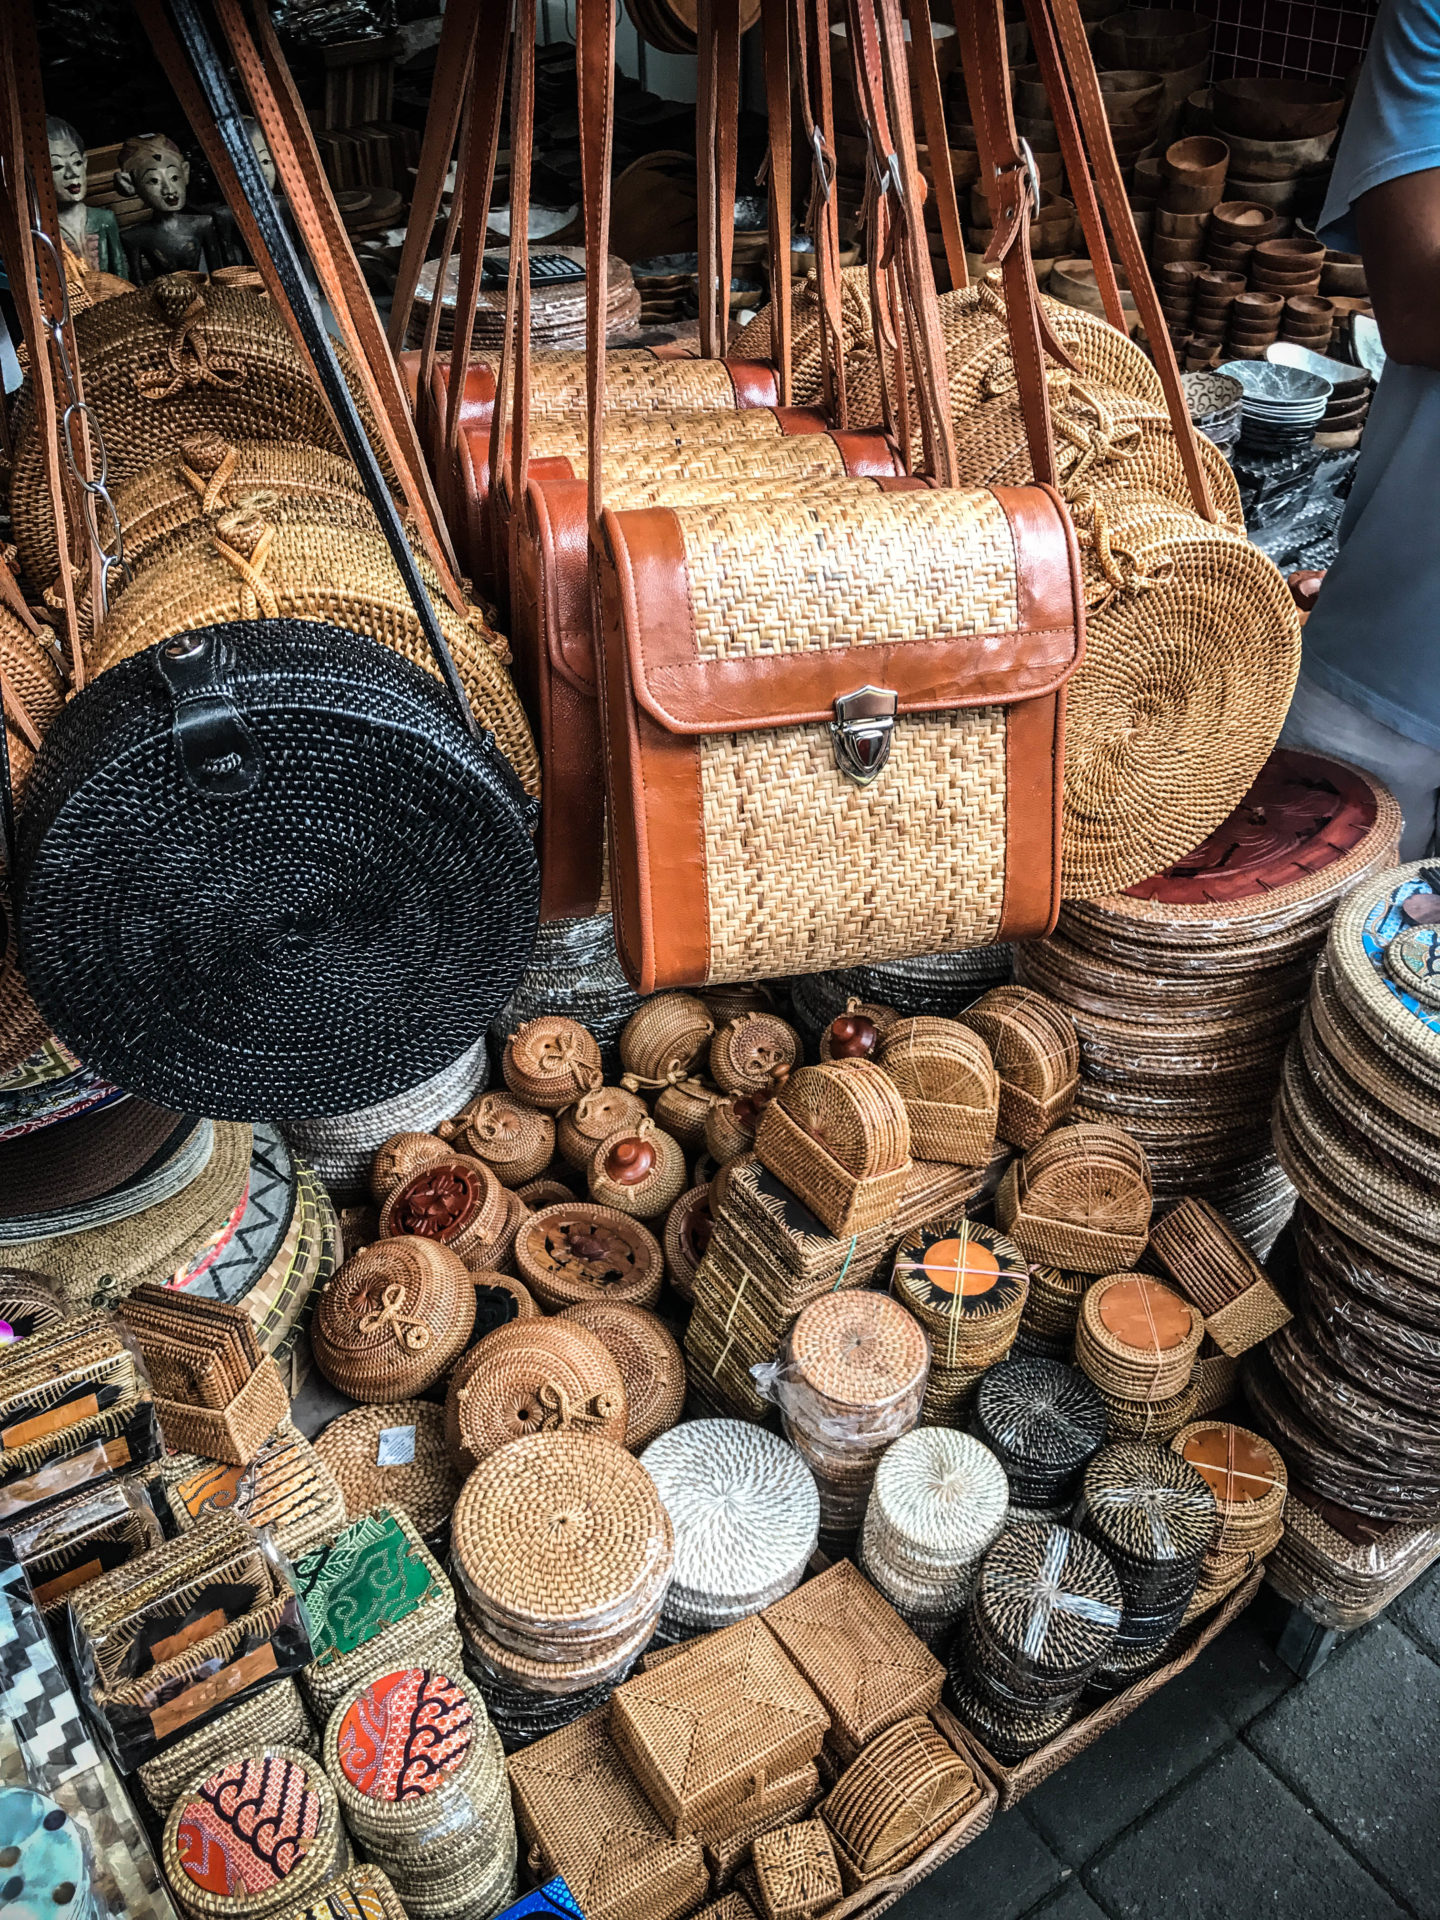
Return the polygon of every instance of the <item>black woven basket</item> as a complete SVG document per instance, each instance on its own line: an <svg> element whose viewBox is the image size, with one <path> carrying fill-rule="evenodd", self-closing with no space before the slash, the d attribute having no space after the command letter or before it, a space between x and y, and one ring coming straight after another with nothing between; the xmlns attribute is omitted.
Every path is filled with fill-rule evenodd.
<svg viewBox="0 0 1440 1920"><path fill-rule="evenodd" d="M539 875L529 830L534 809L490 735L473 739L439 682L376 642L314 621L266 620L198 629L111 668L64 709L44 742L19 830L19 912L22 965L32 994L56 1032L83 1059L122 1086L178 1110L229 1118L302 1117L367 1107L440 1070L480 1034L513 991L534 941Z"/></svg>

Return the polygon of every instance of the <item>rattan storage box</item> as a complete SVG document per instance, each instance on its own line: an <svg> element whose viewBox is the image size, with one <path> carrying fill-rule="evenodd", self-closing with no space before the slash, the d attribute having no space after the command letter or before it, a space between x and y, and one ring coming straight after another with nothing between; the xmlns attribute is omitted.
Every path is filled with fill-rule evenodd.
<svg viewBox="0 0 1440 1920"><path fill-rule="evenodd" d="M872 1584L847 1560L840 1561L767 1609L762 1618L825 1705L832 1723L825 1745L843 1766L892 1723L927 1712L937 1704L944 1679L944 1667Z"/></svg>
<svg viewBox="0 0 1440 1920"><path fill-rule="evenodd" d="M890 1078L869 1061L849 1060L802 1068L792 1074L780 1094L765 1107L755 1139L756 1157L782 1180L834 1235L851 1235L889 1221L896 1211L911 1171L910 1131L905 1104Z"/></svg>
<svg viewBox="0 0 1440 1920"><path fill-rule="evenodd" d="M677 1839L691 1833L761 1789L769 1778L794 1772L818 1754L831 1722L821 1701L759 1618L751 1618L710 1636L650 1672L638 1675L617 1689L612 1701L610 1725L614 1740L651 1801Z"/></svg>
<svg viewBox="0 0 1440 1920"><path fill-rule="evenodd" d="M674 1920L704 1900L709 1881L699 1840L674 1840L627 1767L606 1726L604 1708L518 1752L508 1761L509 1776L521 1838L541 1879L559 1872L589 1920Z"/></svg>

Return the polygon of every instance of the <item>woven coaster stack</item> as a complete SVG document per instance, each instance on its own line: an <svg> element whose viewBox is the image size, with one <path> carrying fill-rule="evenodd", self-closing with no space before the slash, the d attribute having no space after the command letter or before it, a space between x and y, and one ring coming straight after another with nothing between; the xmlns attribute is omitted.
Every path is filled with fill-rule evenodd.
<svg viewBox="0 0 1440 1920"><path fill-rule="evenodd" d="M1081 1300L1095 1276L1071 1270L1033 1264L1029 1271L1029 1288L1016 1343L1017 1351L1030 1355L1054 1359L1068 1359L1073 1353Z"/></svg>
<svg viewBox="0 0 1440 1920"><path fill-rule="evenodd" d="M160 1847L167 1883L183 1911L198 1920L253 1920L282 1912L310 1898L349 1867L349 1849L333 1789L317 1761L297 1749L268 1744L239 1751L213 1772L191 1783L175 1800L166 1821Z"/></svg>
<svg viewBox="0 0 1440 1920"><path fill-rule="evenodd" d="M1012 1765L1056 1736L1073 1716L1081 1695L1102 1662L1111 1657L1122 1617L1122 1590L1116 1571L1103 1551L1067 1528L1022 1521L1009 1526L984 1558L955 1648L951 1671L952 1694L959 1717L1002 1764Z"/></svg>
<svg viewBox="0 0 1440 1920"><path fill-rule="evenodd" d="M938 1703L945 1669L870 1581L849 1560L841 1560L765 1610L764 1621L825 1705L831 1721L825 1752L844 1767L896 1720L925 1714Z"/></svg>
<svg viewBox="0 0 1440 1920"><path fill-rule="evenodd" d="M673 1836L722 1837L768 1795L769 1785L815 1761L829 1727L829 1717L821 1701L759 1618L753 1617L683 1647L669 1659L618 1686L611 1702L610 1730L633 1773Z"/></svg>
<svg viewBox="0 0 1440 1920"><path fill-rule="evenodd" d="M1019 986L993 987L961 1016L961 1023L975 1031L990 1050L999 1078L999 1099L996 1132L1002 1141L1026 1151L1069 1115L1076 1098L1080 1072L1080 1047L1075 1025L1067 1010L1042 994Z"/></svg>
<svg viewBox="0 0 1440 1920"><path fill-rule="evenodd" d="M987 1369L1007 1356L1016 1338L1027 1297L1029 1281L1027 1263L1007 1236L963 1218L951 1226L927 1224L904 1235L896 1251L892 1268L893 1293L926 1330L931 1344L931 1368L921 1417L929 1424L959 1425L968 1414L976 1387Z"/></svg>
<svg viewBox="0 0 1440 1920"><path fill-rule="evenodd" d="M324 1762L347 1825L366 1855L384 1869L413 1920L449 1920L449 1916L495 1914L514 1896L517 1847L502 1746L478 1693L463 1680L433 1665L379 1666L353 1686L332 1710L324 1735Z"/></svg>
<svg viewBox="0 0 1440 1920"><path fill-rule="evenodd" d="M1091 1123L1062 1125L1008 1168L995 1195L995 1218L1027 1260L1095 1273L1114 1272L1132 1265L1143 1250L1149 1231L1153 1193L1151 1173L1144 1151L1130 1134L1113 1125Z"/></svg>
<svg viewBox="0 0 1440 1920"><path fill-rule="evenodd" d="M1108 1417L1100 1392L1079 1368L1043 1358L1017 1358L1001 1363L984 1377L976 1398L975 1426L978 1436L1004 1467L1009 1483L1012 1509L1053 1509L1072 1503L1085 1467L1105 1441Z"/></svg>
<svg viewBox="0 0 1440 1920"><path fill-rule="evenodd" d="M1217 1533L1202 1562L1200 1579L1186 1616L1193 1617L1215 1605L1277 1546L1283 1534L1288 1477L1284 1461L1273 1446L1257 1434L1226 1422L1199 1421L1182 1430L1171 1443L1172 1450L1198 1469L1214 1494L1220 1518Z"/></svg>
<svg viewBox="0 0 1440 1920"><path fill-rule="evenodd" d="M821 1511L813 1475L796 1450L776 1436L742 1421L696 1420L673 1427L648 1446L640 1462L653 1481L674 1529L674 1574L657 1627L661 1639L678 1640L726 1626L769 1605L797 1586L815 1549Z"/></svg>
<svg viewBox="0 0 1440 1920"><path fill-rule="evenodd" d="M446 1451L443 1410L431 1402L411 1401L358 1407L327 1424L314 1443L315 1454L331 1473L343 1496L347 1518L352 1520L380 1505L393 1507L406 1515L418 1535L429 1536L447 1524L463 1479Z"/></svg>
<svg viewBox="0 0 1440 1920"><path fill-rule="evenodd" d="M539 1877L560 1874L588 1920L677 1920L705 1899L708 1880L701 1840L695 1837L676 1839L630 1770L606 1724L606 1713L598 1710L511 1756L508 1768L519 1832Z"/></svg>
<svg viewBox="0 0 1440 1920"><path fill-rule="evenodd" d="M1210 1199L1258 1254L1266 1254L1291 1205L1290 1188L1271 1150L1268 1121L1285 1047L1302 1014L1312 964L1340 896L1393 861L1401 821L1394 798L1368 774L1320 756L1283 750L1273 754L1243 802L1192 856L1121 896L1064 905L1053 937L1017 950L1018 977L1065 1004L1081 1034L1083 1065L1077 1112L1126 1126L1145 1147L1162 1201L1192 1194Z"/></svg>
<svg viewBox="0 0 1440 1920"><path fill-rule="evenodd" d="M887 1446L918 1425L930 1359L929 1343L918 1321L894 1299L865 1289L827 1294L804 1308L791 1329L771 1388L782 1410L785 1432L813 1473L819 1493L821 1532L827 1536L852 1539L862 1523L876 1467Z"/></svg>
<svg viewBox="0 0 1440 1920"><path fill-rule="evenodd" d="M558 1318L534 1318L499 1327L470 1350L451 1377L445 1400L446 1447L457 1469L468 1474L482 1460L510 1442L533 1434L564 1431L589 1433L623 1446L627 1439L628 1403L621 1370L606 1345L584 1326Z"/></svg>
<svg viewBox="0 0 1440 1920"><path fill-rule="evenodd" d="M643 1467L617 1444L572 1430L515 1440L481 1462L463 1487L452 1525L452 1565L460 1588L458 1612L468 1666L504 1736L532 1736L564 1723L577 1699L614 1685L630 1668L653 1634L671 1576L674 1556L673 1529L654 1483Z"/></svg>
<svg viewBox="0 0 1440 1920"><path fill-rule="evenodd" d="M846 1009L851 1000L893 1009L902 1017L929 1016L957 1019L980 995L1012 978L1013 948L1001 945L797 977L791 984L792 1005L798 1022L811 1044L818 1044L824 1029Z"/></svg>
<svg viewBox="0 0 1440 1920"><path fill-rule="evenodd" d="M1369 1622L1440 1557L1440 1526L1374 1520L1339 1507L1306 1488L1292 1485L1287 1499L1283 1537L1267 1561L1267 1580L1291 1603L1302 1607L1320 1625L1347 1632Z"/></svg>
<svg viewBox="0 0 1440 1920"><path fill-rule="evenodd" d="M1289 1321L1292 1315L1243 1240L1209 1202L1189 1197L1170 1210L1152 1229L1148 1253L1173 1285L1205 1316L1205 1335L1232 1360L1270 1337Z"/></svg>
<svg viewBox="0 0 1440 1920"><path fill-rule="evenodd" d="M268 1527L282 1551L293 1559L346 1524L346 1506L340 1487L309 1441L286 1419L243 1467L191 1455L167 1455L160 1465L172 1518L182 1532L216 1515L234 1515L255 1528Z"/></svg>
<svg viewBox="0 0 1440 1920"><path fill-rule="evenodd" d="M246 1463L289 1411L289 1399L274 1360L261 1354L253 1322L246 1306L190 1296L179 1290L146 1284L122 1301L119 1314L142 1351L156 1396L156 1411L169 1448L239 1464Z"/></svg>
<svg viewBox="0 0 1440 1920"><path fill-rule="evenodd" d="M885 1250L889 1228L883 1225L849 1236L832 1235L802 1201L756 1159L746 1156L728 1164L719 1201L720 1181L711 1196L715 1222L695 1275L694 1308L684 1341L691 1381L716 1408L753 1420L763 1420L770 1409L749 1372L753 1365L774 1360L796 1315L812 1300L836 1288L862 1286L873 1274Z"/></svg>
<svg viewBox="0 0 1440 1920"><path fill-rule="evenodd" d="M1082 1302L1076 1337L1076 1361L1100 1391L1108 1415L1111 1438L1129 1437L1168 1441L1191 1417L1197 1395L1192 1383L1196 1355L1205 1332L1201 1314L1177 1293L1149 1275L1135 1272L1102 1276L1087 1290Z"/></svg>
<svg viewBox="0 0 1440 1920"><path fill-rule="evenodd" d="M1198 1582L1204 1556L1214 1542L1220 1521L1216 1499L1203 1474L1166 1447L1123 1441L1100 1450L1086 1471L1076 1518L1077 1529L1102 1550L1118 1575L1124 1598L1124 1612L1115 1641L1091 1683L1094 1692L1117 1692L1158 1665L1167 1644L1183 1621Z"/></svg>
<svg viewBox="0 0 1440 1920"><path fill-rule="evenodd" d="M911 1169L910 1131L906 1105L895 1083L878 1066L864 1059L847 1059L798 1069L765 1107L756 1133L755 1152L760 1161L792 1190L834 1235L851 1235L888 1224L897 1209Z"/></svg>
<svg viewBox="0 0 1440 1920"><path fill-rule="evenodd" d="M843 1772L818 1811L828 1828L846 1892L855 1892L871 1881L901 1872L979 1801L982 1789L971 1768L928 1717L917 1715L898 1721L870 1741Z"/></svg>
<svg viewBox="0 0 1440 1920"><path fill-rule="evenodd" d="M333 1881L314 1901L287 1911L280 1920L407 1920L406 1912L388 1877L380 1868L367 1863L359 1863Z"/></svg>
<svg viewBox="0 0 1440 1920"><path fill-rule="evenodd" d="M994 1149L1000 1083L988 1046L978 1033L956 1022L930 1017L902 1019L884 1029L877 1053L879 1064L900 1092L908 1116L911 1150L925 1160L974 1167L985 1166Z"/></svg>
<svg viewBox="0 0 1440 1920"><path fill-rule="evenodd" d="M919 1636L932 1645L943 1639L965 1606L980 1560L1005 1525L1009 1495L1003 1466L977 1439L949 1428L922 1427L893 1444L877 1468L864 1523L861 1556L865 1572Z"/></svg>
<svg viewBox="0 0 1440 1920"><path fill-rule="evenodd" d="M348 1259L321 1293L311 1322L311 1343L317 1365L327 1380L354 1399L380 1403L414 1396L444 1377L467 1345L475 1322L474 1286L460 1256L437 1240L409 1235L381 1240ZM414 1187L413 1179L395 1191L404 1194Z"/></svg>
<svg viewBox="0 0 1440 1920"><path fill-rule="evenodd" d="M238 1751L265 1745L290 1747L318 1757L321 1738L311 1721L296 1683L288 1678L241 1703L164 1748L137 1769L136 1776L152 1808L163 1822L179 1795L221 1767Z"/></svg>
<svg viewBox="0 0 1440 1920"><path fill-rule="evenodd" d="M663 1254L653 1234L643 1223L623 1211L596 1202L577 1200L543 1207L523 1220L514 1241L514 1259L522 1280L544 1313L557 1313L579 1301L600 1297L645 1307L654 1306L663 1281Z"/></svg>

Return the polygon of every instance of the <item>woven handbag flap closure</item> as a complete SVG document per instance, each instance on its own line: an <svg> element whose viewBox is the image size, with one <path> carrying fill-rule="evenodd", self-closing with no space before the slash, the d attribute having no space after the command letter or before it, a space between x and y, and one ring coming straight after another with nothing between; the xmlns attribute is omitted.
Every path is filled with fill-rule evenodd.
<svg viewBox="0 0 1440 1920"><path fill-rule="evenodd" d="M858 484L854 494L827 491L824 497L606 513L607 544L619 577L625 649L635 700L665 730L687 735L772 729L831 721L837 699L867 685L894 691L900 715L1009 703L1053 694L1076 668L1084 645L1078 559L1067 515L1055 495L1042 488L882 492Z"/></svg>

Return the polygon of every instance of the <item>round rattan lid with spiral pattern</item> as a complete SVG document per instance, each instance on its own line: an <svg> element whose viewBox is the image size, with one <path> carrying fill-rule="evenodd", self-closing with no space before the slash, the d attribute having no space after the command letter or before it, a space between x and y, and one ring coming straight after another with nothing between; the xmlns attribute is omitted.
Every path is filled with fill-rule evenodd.
<svg viewBox="0 0 1440 1920"><path fill-rule="evenodd" d="M525 1023L509 1037L501 1060L506 1086L519 1098L547 1111L558 1112L602 1084L600 1048L590 1033L576 1021L560 1015L542 1015Z"/></svg>
<svg viewBox="0 0 1440 1920"><path fill-rule="evenodd" d="M579 1200L541 1209L522 1222L515 1238L514 1254L521 1276L543 1310L554 1313L585 1298L604 1297L642 1306L653 1306L663 1280L663 1255L653 1235L641 1222L613 1208Z"/></svg>
<svg viewBox="0 0 1440 1920"><path fill-rule="evenodd" d="M674 1578L666 1607L698 1625L721 1625L776 1600L800 1583L818 1538L820 1507L813 1475L793 1447L762 1428L735 1420L697 1420L675 1426L646 1448L641 1463L656 1487L674 1526Z"/></svg>
<svg viewBox="0 0 1440 1920"><path fill-rule="evenodd" d="M931 1351L922 1326L899 1302L883 1294L862 1290L847 1290L825 1294L802 1309L787 1339L786 1416L823 1436L833 1427L841 1437L858 1431L887 1430L890 1419L917 1416Z"/></svg>
<svg viewBox="0 0 1440 1920"><path fill-rule="evenodd" d="M1113 1567L1099 1548L1067 1528L1032 1522L1013 1522L984 1556L974 1590L967 1625L977 1644L971 1654L991 1678L1002 1681L1082 1675L1095 1667L1113 1643L1123 1607L1123 1592Z"/></svg>
<svg viewBox="0 0 1440 1920"><path fill-rule="evenodd" d="M1043 1358L1010 1359L989 1370L979 1385L975 1410L976 1431L1000 1461L1010 1479L1014 1498L1023 1506L1055 1505L1074 1485L1086 1465L1106 1440L1106 1411L1098 1391L1079 1368Z"/></svg>
<svg viewBox="0 0 1440 1920"><path fill-rule="evenodd" d="M999 1098L999 1079L988 1048L979 1034L956 1022L927 1015L898 1021L884 1032L878 1054L879 1064L903 1096L909 1118L911 1149L917 1158L973 1166L985 1165L993 1150Z"/></svg>
<svg viewBox="0 0 1440 1920"><path fill-rule="evenodd" d="M626 1024L620 1035L619 1048L628 1086L632 1077L638 1088L656 1088L685 1077L703 1057L715 1028L715 1019L700 999L684 993L663 993L646 1000Z"/></svg>
<svg viewBox="0 0 1440 1920"><path fill-rule="evenodd" d="M601 1340L615 1361L624 1383L627 1403L626 1447L637 1452L679 1421L686 1395L686 1372L683 1352L667 1327L653 1312L618 1301L599 1298L579 1302L563 1311L557 1318L582 1326Z"/></svg>
<svg viewBox="0 0 1440 1920"><path fill-rule="evenodd" d="M718 1029L710 1042L709 1059L711 1077L726 1093L757 1092L771 1085L779 1072L793 1067L803 1055L800 1037L789 1023L768 1010L739 1013Z"/></svg>
<svg viewBox="0 0 1440 1920"><path fill-rule="evenodd" d="M556 1124L556 1144L562 1159L577 1172L585 1172L596 1148L602 1141L648 1117L647 1106L639 1096L620 1087L602 1086L586 1094L559 1115Z"/></svg>
<svg viewBox="0 0 1440 1920"><path fill-rule="evenodd" d="M550 1115L514 1096L488 1092L471 1101L454 1119L443 1122L435 1129L440 1138L452 1142L451 1151L483 1161L507 1188L516 1188L542 1173L555 1156L556 1128Z"/></svg>
<svg viewBox="0 0 1440 1920"><path fill-rule="evenodd" d="M381 1504L403 1510L419 1535L428 1536L447 1521L464 1478L451 1463L445 1444L443 1409L429 1401L408 1401L360 1406L330 1422L313 1442L316 1455L331 1472L344 1497L347 1520L355 1520Z"/></svg>
<svg viewBox="0 0 1440 1920"><path fill-rule="evenodd" d="M377 1204L383 1204L390 1193L428 1167L453 1157L454 1149L434 1133L406 1131L391 1136L376 1150L369 1177L370 1191Z"/></svg>
<svg viewBox="0 0 1440 1920"><path fill-rule="evenodd" d="M382 1237L415 1236L443 1244L468 1264L489 1265L481 1256L503 1236L509 1216L509 1197L494 1172L481 1161L452 1153L448 1158L430 1163L391 1190L382 1204L379 1224Z"/></svg>
<svg viewBox="0 0 1440 1920"><path fill-rule="evenodd" d="M319 1295L310 1329L315 1362L326 1378L356 1399L379 1403L413 1396L443 1377L471 1337L475 1311L473 1283L462 1261L448 1248L430 1240L410 1236L379 1241L347 1259Z"/></svg>
<svg viewBox="0 0 1440 1920"><path fill-rule="evenodd" d="M671 1579L675 1533L650 1473L622 1447L594 1436L562 1432L534 1435L502 1448L479 1465L462 1488L453 1521L453 1561L471 1601L487 1626L510 1624L522 1632L573 1635L601 1632L627 1620L640 1601L659 1598Z"/></svg>
<svg viewBox="0 0 1440 1920"><path fill-rule="evenodd" d="M577 1428L623 1445L627 1434L626 1390L618 1365L598 1337L582 1326L556 1319L513 1321L487 1335L464 1358L450 1379L445 1406L446 1441L452 1460L467 1473L498 1448L528 1435Z"/></svg>
<svg viewBox="0 0 1440 1920"><path fill-rule="evenodd" d="M997 1230L963 1219L953 1226L916 1228L902 1239L893 1260L892 1285L896 1296L930 1333L936 1365L951 1367L981 1364L1000 1357L1013 1340L1028 1295L1028 1266L1013 1243Z"/></svg>

